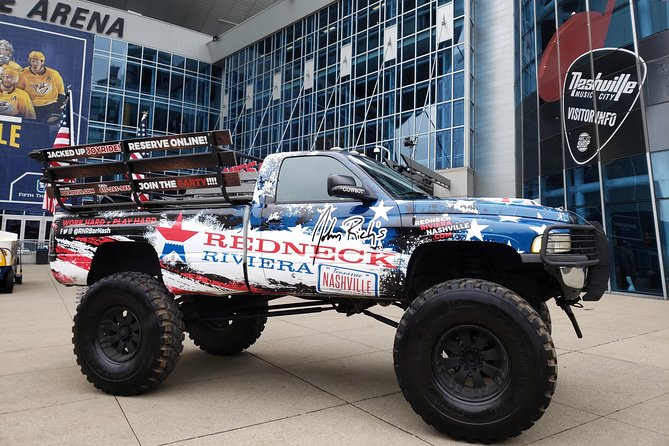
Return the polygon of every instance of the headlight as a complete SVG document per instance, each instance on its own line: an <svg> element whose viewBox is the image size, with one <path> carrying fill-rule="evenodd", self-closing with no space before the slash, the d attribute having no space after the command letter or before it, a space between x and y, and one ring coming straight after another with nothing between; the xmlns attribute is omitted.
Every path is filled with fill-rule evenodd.
<svg viewBox="0 0 669 446"><path fill-rule="evenodd" d="M547 254L556 254L567 253L571 251L572 247L571 237L570 234L560 233L550 233L548 237L549 237L547 244ZM539 253L541 250L543 236L538 236L533 241L531 247L531 253Z"/></svg>

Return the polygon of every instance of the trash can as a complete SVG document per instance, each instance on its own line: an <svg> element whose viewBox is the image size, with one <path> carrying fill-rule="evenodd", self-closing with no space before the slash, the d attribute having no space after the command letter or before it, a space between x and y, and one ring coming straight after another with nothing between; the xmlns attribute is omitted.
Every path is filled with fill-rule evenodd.
<svg viewBox="0 0 669 446"><path fill-rule="evenodd" d="M36 251L36 264L48 264L49 262L48 256L49 252L48 253L48 248L37 248Z"/></svg>

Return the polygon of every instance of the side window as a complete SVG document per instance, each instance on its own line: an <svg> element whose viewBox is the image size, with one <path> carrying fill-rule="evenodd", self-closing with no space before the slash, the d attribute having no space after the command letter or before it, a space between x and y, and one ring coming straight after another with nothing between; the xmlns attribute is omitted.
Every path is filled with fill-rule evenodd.
<svg viewBox="0 0 669 446"><path fill-rule="evenodd" d="M343 200L328 195L327 188L327 179L329 174L339 174L354 177L357 186L362 186L361 181L345 166L340 162L330 157L324 156L302 156L286 158L282 163L279 174L276 196L277 203L339 201Z"/></svg>

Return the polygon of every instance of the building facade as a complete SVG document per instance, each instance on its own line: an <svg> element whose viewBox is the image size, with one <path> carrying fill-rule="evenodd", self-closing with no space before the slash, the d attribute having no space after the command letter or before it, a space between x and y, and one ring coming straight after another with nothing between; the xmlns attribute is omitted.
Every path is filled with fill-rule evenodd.
<svg viewBox="0 0 669 446"><path fill-rule="evenodd" d="M83 1L47 2L34 0L3 5L0 17L0 38L12 48L11 62L21 69L28 67L30 53L37 50L45 56L47 66L57 71L71 91L72 118L71 127L73 143L109 141L135 137L142 114L147 113L147 131L149 135L202 131L219 128L223 67L212 62L206 44L212 37L145 17ZM34 148L51 147L57 123L17 116L8 116L0 111L0 169L3 179L0 189L0 229L18 233L29 252L49 238L51 216L42 210L43 185L38 182L40 166L26 156Z"/></svg>
<svg viewBox="0 0 669 446"><path fill-rule="evenodd" d="M353 148L378 157L408 156L450 178L452 189L438 191L443 196L498 196L534 198L549 206L561 206L602 224L609 237L613 256L611 290L667 298L669 209L669 118L669 30L669 2L658 0L507 0L292 0L278 3L216 38L83 1L71 0L71 14L64 18L51 9L36 12L31 1L2 12L29 28L87 34L91 44L81 68L89 83L82 82L79 103L84 104L79 143L134 137L143 112L148 112L148 133L153 135L230 128L236 148L260 157L278 151ZM35 203L9 203L0 196L3 218L1 229L13 229L26 238L43 239L48 233L48 219ZM89 11L80 21L74 19L81 8ZM107 14L107 27L99 26Z"/></svg>
<svg viewBox="0 0 669 446"><path fill-rule="evenodd" d="M389 2L360 0L335 2L224 58L226 71L223 114L224 127L231 128L237 145L261 156L277 151L324 149L343 147L369 151L388 149L394 157L401 153L415 156L416 160L435 170L454 169L465 172L472 167L471 140L473 133L471 115L473 104L469 91L472 83L470 0ZM467 190L461 190L459 195L467 195Z"/></svg>
<svg viewBox="0 0 669 446"><path fill-rule="evenodd" d="M611 290L666 296L669 243L669 175L669 2L653 0L632 0L544 1L522 0L517 2L519 25L518 29L520 88L520 98L517 110L521 152L523 197L539 198L546 205L564 207L603 225L609 237L613 261L611 279Z"/></svg>

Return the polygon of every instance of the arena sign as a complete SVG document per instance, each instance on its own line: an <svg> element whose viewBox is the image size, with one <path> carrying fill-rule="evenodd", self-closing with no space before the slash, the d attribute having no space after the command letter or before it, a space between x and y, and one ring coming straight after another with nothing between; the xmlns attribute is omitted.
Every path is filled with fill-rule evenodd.
<svg viewBox="0 0 669 446"><path fill-rule="evenodd" d="M37 19L57 25L68 26L75 29L88 31L109 36L114 35L119 38L123 38L125 21L122 17L112 17L108 14L98 12L82 7L78 7L74 8L69 4L61 2L50 2L47 0L37 0L30 9L24 18L33 19ZM0 12L7 14L12 14L17 0L0 0Z"/></svg>
<svg viewBox="0 0 669 446"><path fill-rule="evenodd" d="M569 151L576 164L586 164L595 158L599 151L603 150L620 129L639 99L640 89L646 77L647 68L645 62L627 49L603 48L589 51L581 55L571 64L564 80L562 111L565 134Z"/></svg>

